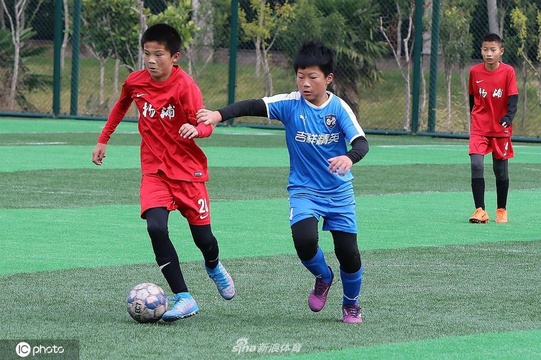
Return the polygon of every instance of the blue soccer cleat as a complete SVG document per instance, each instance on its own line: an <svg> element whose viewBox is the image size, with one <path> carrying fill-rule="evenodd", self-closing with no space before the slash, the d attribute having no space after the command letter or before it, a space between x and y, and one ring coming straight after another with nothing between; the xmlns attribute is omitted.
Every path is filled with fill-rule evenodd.
<svg viewBox="0 0 541 360"><path fill-rule="evenodd" d="M224 299L228 300L232 299L235 295L235 290L234 283L231 277L222 264L219 262L215 269L210 269L206 267L207 274L215 283L220 294Z"/></svg>
<svg viewBox="0 0 541 360"><path fill-rule="evenodd" d="M197 304L191 295L188 292L176 293L174 297L174 302L172 306L162 315L162 320L166 322L170 322L189 317L199 314L199 308Z"/></svg>

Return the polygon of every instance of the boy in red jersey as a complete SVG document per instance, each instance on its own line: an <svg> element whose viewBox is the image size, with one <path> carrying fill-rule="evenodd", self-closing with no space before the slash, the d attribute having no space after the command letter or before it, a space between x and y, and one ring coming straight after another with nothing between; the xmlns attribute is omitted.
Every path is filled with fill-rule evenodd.
<svg viewBox="0 0 541 360"><path fill-rule="evenodd" d="M144 32L141 41L146 69L132 72L124 82L121 94L110 114L92 154L92 163L102 165L109 139L134 101L139 113L138 128L141 136L140 157L142 174L140 192L141 216L146 222L157 264L175 296L175 302L161 318L165 321L173 321L195 315L199 312L199 307L188 291L180 266L177 253L169 237L168 228L169 211L177 210L187 219L194 242L203 254L206 271L217 287L222 297L228 300L234 298L235 290L232 279L219 260L218 243L211 230L209 198L205 183L208 179L207 157L193 139L211 136L213 126L197 123L196 112L203 107L202 94L195 81L176 64L180 56L181 38L175 29L165 24L157 24L150 27Z"/></svg>
<svg viewBox="0 0 541 360"><path fill-rule="evenodd" d="M508 219L506 207L509 185L508 159L514 157L514 153L511 140L513 128L512 123L517 110L518 94L515 72L513 67L503 63L500 59L504 52L502 40L497 34L489 33L483 39L481 49L483 63L474 66L470 69L469 84L469 90L471 121L469 144L469 152L471 163L471 186L476 210L468 221L472 223L486 223L490 220L485 208L484 195L485 191L484 168L484 156L492 152L493 164L493 169L496 179L497 202L496 223L506 223Z"/></svg>

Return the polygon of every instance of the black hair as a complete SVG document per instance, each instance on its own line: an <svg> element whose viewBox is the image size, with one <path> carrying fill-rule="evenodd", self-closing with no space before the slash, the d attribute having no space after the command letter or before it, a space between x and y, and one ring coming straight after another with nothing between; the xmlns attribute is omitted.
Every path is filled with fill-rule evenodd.
<svg viewBox="0 0 541 360"><path fill-rule="evenodd" d="M310 41L302 44L294 60L293 66L296 74L299 68L304 69L313 66L319 66L325 76L333 73L336 65L336 56L333 50L316 41Z"/></svg>
<svg viewBox="0 0 541 360"><path fill-rule="evenodd" d="M497 34L493 33L489 33L484 36L482 42L495 42L499 45L502 46L503 42L502 38Z"/></svg>
<svg viewBox="0 0 541 360"><path fill-rule="evenodd" d="M144 44L148 42L156 42L165 46L166 49L173 55L180 52L181 46L181 38L177 30L171 26L163 23L158 23L147 28L147 29L143 34L141 40L141 48L144 48Z"/></svg>

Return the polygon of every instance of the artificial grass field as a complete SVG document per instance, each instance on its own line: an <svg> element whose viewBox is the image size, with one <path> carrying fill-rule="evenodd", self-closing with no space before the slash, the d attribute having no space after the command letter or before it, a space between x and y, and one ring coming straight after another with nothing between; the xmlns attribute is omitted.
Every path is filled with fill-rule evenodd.
<svg viewBox="0 0 541 360"><path fill-rule="evenodd" d="M323 359L538 359L541 355L541 233L539 229L541 204L541 145L515 143L516 158L510 161L509 224L495 224L495 190L490 158L486 158L487 208L492 221L488 224L470 224L466 221L473 211L466 141L404 136L368 136L371 152L353 168L358 205L359 240L365 271L361 300L366 323L357 326L341 324L341 283L332 287L326 307L318 314L309 311L306 300L314 280L296 259L289 229L287 191L288 158L282 131L240 128L218 128L210 138L198 140L208 155L211 179L208 185L211 201L213 230L220 244L221 258L236 282L237 296L231 301L222 300L203 268L201 256L190 238L186 221L175 212L170 216L170 233L179 253L188 285L202 312L198 316L173 323L137 324L126 313L125 299L130 288L140 282L155 282L171 293L154 262L145 224L139 217L138 194L139 178L138 135L135 123L122 123L112 138L102 168L91 164L91 153L103 122L95 121L0 119L0 185L0 234L0 299L5 317L0 324L1 338L29 342L34 339L78 339L80 359L229 359L276 358ZM321 245L332 268L338 270L329 233L320 231ZM13 350L0 347L2 359L18 358Z"/></svg>

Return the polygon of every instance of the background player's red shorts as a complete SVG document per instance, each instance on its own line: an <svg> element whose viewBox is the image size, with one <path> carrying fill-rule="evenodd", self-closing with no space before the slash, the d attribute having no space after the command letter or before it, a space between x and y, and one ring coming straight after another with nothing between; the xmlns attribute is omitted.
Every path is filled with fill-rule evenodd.
<svg viewBox="0 0 541 360"><path fill-rule="evenodd" d="M204 182L189 182L169 179L162 173L155 174L144 174L141 181L140 192L141 217L145 218L144 214L147 209L159 207L164 207L171 211L178 210L187 220L190 225L206 225L210 224L210 212L208 191Z"/></svg>
<svg viewBox="0 0 541 360"><path fill-rule="evenodd" d="M492 153L494 158L498 160L505 160L514 157L514 152L511 140L511 138L507 137L487 137L480 135L471 135L469 141L469 155L475 154L486 155Z"/></svg>

